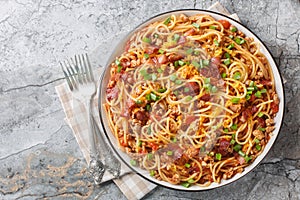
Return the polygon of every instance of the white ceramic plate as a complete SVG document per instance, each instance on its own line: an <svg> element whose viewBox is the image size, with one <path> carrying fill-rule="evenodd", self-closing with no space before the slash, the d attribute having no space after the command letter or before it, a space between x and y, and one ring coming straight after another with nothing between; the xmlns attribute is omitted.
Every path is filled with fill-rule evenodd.
<svg viewBox="0 0 300 200"><path fill-rule="evenodd" d="M136 29L131 32L125 37L120 42L117 46L108 60L106 67L101 77L99 88L99 110L101 122L105 134L114 150L121 159L134 171L141 176L154 183L159 185L178 190L191 191L198 191L211 189L215 188L220 187L233 182L239 179L247 174L257 166L263 159L267 154L273 145L279 133L283 118L284 110L284 96L283 85L281 77L276 65L268 49L258 37L252 32L247 28L237 21L230 18L224 15L215 12L204 10L196 10L178 10L164 13L156 16L139 25ZM110 130L106 116L105 110L102 106L105 101L105 94L106 88L109 78L109 68L110 64L114 61L117 56L121 55L124 50L125 45L128 39L132 36L135 31L152 23L156 21L163 20L173 14L177 15L180 14L184 14L188 16L198 14L206 14L210 15L217 20L222 19L228 20L231 24L235 26L247 36L252 38L256 41L260 43L261 52L265 55L269 62L271 66L274 75L276 91L280 100L279 111L276 116L275 120L275 124L276 128L273 132L271 137L262 153L256 158L254 162L247 167L245 169L242 173L236 175L228 180L222 180L221 183L213 183L206 187L201 187L194 185L190 187L186 188L180 185L174 185L164 181L159 181L149 175L149 172L138 167L133 167L130 163L131 158L125 153L118 148L118 143Z"/></svg>

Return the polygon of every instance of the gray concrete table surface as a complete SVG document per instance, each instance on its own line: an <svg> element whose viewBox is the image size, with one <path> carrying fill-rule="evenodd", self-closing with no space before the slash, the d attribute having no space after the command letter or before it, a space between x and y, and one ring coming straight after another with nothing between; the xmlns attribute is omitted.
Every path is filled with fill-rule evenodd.
<svg viewBox="0 0 300 200"><path fill-rule="evenodd" d="M121 32L127 32L146 19L156 14L166 11L184 8L207 8L216 1L188 0L153 0L149 1L135 0L112 1L108 0L71 0L67 1L59 0L1 0L0 5L0 199L127 199L112 181L95 188L86 170L87 166L74 137L70 129L65 122L62 108L54 88L64 80L58 61L79 52L90 52L100 44L107 43L103 47L103 52L112 51L110 43L116 40L113 36ZM256 169L240 180L222 188L208 191L191 193L181 192L159 187L143 199L300 199L300 44L300 0L260 0L254 1L242 0L238 1L222 0L220 2L230 11L238 14L243 24L255 32L265 43L271 51L279 67L280 73L288 80L285 84L286 107L284 122L278 139L266 158ZM105 58L101 58L105 64Z"/></svg>

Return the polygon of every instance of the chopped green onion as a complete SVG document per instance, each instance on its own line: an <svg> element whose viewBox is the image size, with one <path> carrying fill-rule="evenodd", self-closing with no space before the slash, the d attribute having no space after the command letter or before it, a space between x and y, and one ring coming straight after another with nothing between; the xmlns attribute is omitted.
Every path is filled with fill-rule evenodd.
<svg viewBox="0 0 300 200"><path fill-rule="evenodd" d="M136 160L130 160L130 164L133 166L136 166L137 164Z"/></svg>
<svg viewBox="0 0 300 200"><path fill-rule="evenodd" d="M230 144L233 144L231 145L235 144L235 139L231 139Z"/></svg>
<svg viewBox="0 0 300 200"><path fill-rule="evenodd" d="M257 98L261 98L262 96L261 92L259 91L258 91L254 94Z"/></svg>
<svg viewBox="0 0 300 200"><path fill-rule="evenodd" d="M223 130L226 134L227 133L229 132L228 128L224 128Z"/></svg>
<svg viewBox="0 0 300 200"><path fill-rule="evenodd" d="M159 49L158 51L161 55L162 54L165 52L163 49Z"/></svg>
<svg viewBox="0 0 300 200"><path fill-rule="evenodd" d="M151 92L150 95L151 100L156 101L158 101L160 98L160 96L156 95L156 94Z"/></svg>
<svg viewBox="0 0 300 200"><path fill-rule="evenodd" d="M209 28L215 30L216 28L216 26L211 26L213 25L209 26Z"/></svg>
<svg viewBox="0 0 300 200"><path fill-rule="evenodd" d="M216 40L214 40L214 44L217 46L219 46L219 42Z"/></svg>
<svg viewBox="0 0 300 200"><path fill-rule="evenodd" d="M226 58L224 61L224 63L227 67L228 64L229 66L231 62L230 58Z"/></svg>
<svg viewBox="0 0 300 200"><path fill-rule="evenodd" d="M174 142L177 142L177 138L175 137L171 139L173 143Z"/></svg>
<svg viewBox="0 0 300 200"><path fill-rule="evenodd" d="M247 164L250 160L252 160L252 157L251 156L247 156L247 154L244 158Z"/></svg>
<svg viewBox="0 0 300 200"><path fill-rule="evenodd" d="M146 105L146 109L148 112L151 108L151 105L149 104Z"/></svg>
<svg viewBox="0 0 300 200"><path fill-rule="evenodd" d="M146 43L151 43L151 39L147 37L145 37L141 40Z"/></svg>
<svg viewBox="0 0 300 200"><path fill-rule="evenodd" d="M259 151L261 150L261 145L258 144L254 147Z"/></svg>
<svg viewBox="0 0 300 200"><path fill-rule="evenodd" d="M172 74L171 76L170 74L170 79L171 81L175 81L177 78L176 74Z"/></svg>
<svg viewBox="0 0 300 200"><path fill-rule="evenodd" d="M191 64L197 68L201 67L200 66L200 65L197 61L193 60Z"/></svg>
<svg viewBox="0 0 300 200"><path fill-rule="evenodd" d="M171 17L168 17L164 22L165 25L168 25L171 20Z"/></svg>
<svg viewBox="0 0 300 200"><path fill-rule="evenodd" d="M208 66L210 61L208 60L202 60L202 62L204 66Z"/></svg>
<svg viewBox="0 0 300 200"><path fill-rule="evenodd" d="M227 48L230 50L234 47L234 43L230 44Z"/></svg>
<svg viewBox="0 0 300 200"><path fill-rule="evenodd" d="M231 32L236 32L237 30L237 28L236 27L232 27L231 30Z"/></svg>
<svg viewBox="0 0 300 200"><path fill-rule="evenodd" d="M156 32L154 35L154 38L159 38L159 36Z"/></svg>
<svg viewBox="0 0 300 200"><path fill-rule="evenodd" d="M180 35L179 34L174 34L173 39L176 43L179 39L180 37Z"/></svg>
<svg viewBox="0 0 300 200"><path fill-rule="evenodd" d="M116 58L115 63L118 67L120 64L121 64L119 60L117 59Z"/></svg>
<svg viewBox="0 0 300 200"><path fill-rule="evenodd" d="M191 101L192 100L192 96L187 96L186 99L186 101Z"/></svg>
<svg viewBox="0 0 300 200"><path fill-rule="evenodd" d="M143 69L141 71L140 69L140 73L143 77L144 76L148 74L147 70Z"/></svg>
<svg viewBox="0 0 300 200"><path fill-rule="evenodd" d="M200 51L196 50L194 50L193 54L194 52L194 55L200 55Z"/></svg>
<svg viewBox="0 0 300 200"><path fill-rule="evenodd" d="M178 60L174 62L174 65L176 69L179 65L179 61Z"/></svg>
<svg viewBox="0 0 300 200"><path fill-rule="evenodd" d="M179 59L178 64L181 66L185 65L185 62L181 60L180 61Z"/></svg>
<svg viewBox="0 0 300 200"><path fill-rule="evenodd" d="M218 152L215 156L215 157L217 160L221 160L222 155L219 153Z"/></svg>
<svg viewBox="0 0 300 200"><path fill-rule="evenodd" d="M173 155L173 152L172 151L168 151L165 153L169 156Z"/></svg>
<svg viewBox="0 0 300 200"><path fill-rule="evenodd" d="M157 75L153 73L151 76L152 76L152 81L158 80L157 79Z"/></svg>
<svg viewBox="0 0 300 200"><path fill-rule="evenodd" d="M210 78L204 78L204 82L205 84L209 84L210 82Z"/></svg>
<svg viewBox="0 0 300 200"><path fill-rule="evenodd" d="M230 55L227 51L224 55L226 58L230 58Z"/></svg>
<svg viewBox="0 0 300 200"><path fill-rule="evenodd" d="M192 23L192 27L193 26L196 28L200 28L200 25L197 23Z"/></svg>
<svg viewBox="0 0 300 200"><path fill-rule="evenodd" d="M233 39L234 36L233 35L229 35L229 38L232 39Z"/></svg>
<svg viewBox="0 0 300 200"><path fill-rule="evenodd" d="M175 84L179 85L182 84L182 80L177 79L176 81L175 79Z"/></svg>
<svg viewBox="0 0 300 200"><path fill-rule="evenodd" d="M163 70L160 68L158 68L157 71L159 73L163 73Z"/></svg>
<svg viewBox="0 0 300 200"><path fill-rule="evenodd" d="M253 87L247 87L248 92L249 91L254 91L256 89ZM251 93L252 93L253 92L251 92Z"/></svg>
<svg viewBox="0 0 300 200"><path fill-rule="evenodd" d="M237 135L233 134L232 135L232 139L235 139L235 136Z"/></svg>
<svg viewBox="0 0 300 200"><path fill-rule="evenodd" d="M259 117L263 117L264 115L264 113L260 112L256 115Z"/></svg>
<svg viewBox="0 0 300 200"><path fill-rule="evenodd" d="M201 146L200 151L203 152L204 152L206 148L204 147L206 146Z"/></svg>
<svg viewBox="0 0 300 200"><path fill-rule="evenodd" d="M157 90L159 91L157 92L163 93L168 89L165 88L161 88Z"/></svg>
<svg viewBox="0 0 300 200"><path fill-rule="evenodd" d="M216 93L218 90L219 89L215 86L212 86L211 91L212 93Z"/></svg>
<svg viewBox="0 0 300 200"><path fill-rule="evenodd" d="M190 185L190 183L186 182L184 182L180 184L183 185L181 186L188 188Z"/></svg>
<svg viewBox="0 0 300 200"><path fill-rule="evenodd" d="M153 176L155 175L155 171L153 170L150 171L150 176L154 177Z"/></svg>
<svg viewBox="0 0 300 200"><path fill-rule="evenodd" d="M149 54L145 53L144 54L144 58L148 59L149 58Z"/></svg>
<svg viewBox="0 0 300 200"><path fill-rule="evenodd" d="M230 128L233 130L237 130L238 126L237 128L237 124L233 124Z"/></svg>
<svg viewBox="0 0 300 200"><path fill-rule="evenodd" d="M240 149L243 147L239 144L236 144L233 148L233 150L237 152L241 150Z"/></svg>
<svg viewBox="0 0 300 200"><path fill-rule="evenodd" d="M240 98L232 98L231 101L232 103L237 104L240 102Z"/></svg>
<svg viewBox="0 0 300 200"><path fill-rule="evenodd" d="M194 183L196 181L192 178L190 178L189 180L188 178L188 183Z"/></svg>
<svg viewBox="0 0 300 200"><path fill-rule="evenodd" d="M241 77L241 73L239 72L235 72L233 76L233 77L235 80L239 80Z"/></svg>
<svg viewBox="0 0 300 200"><path fill-rule="evenodd" d="M117 72L120 73L122 69L122 66L119 65L117 69Z"/></svg>
<svg viewBox="0 0 300 200"><path fill-rule="evenodd" d="M142 141L139 140L137 145L140 147L142 146Z"/></svg>
<svg viewBox="0 0 300 200"><path fill-rule="evenodd" d="M191 164L187 163L185 163L185 167L188 168L190 168Z"/></svg>
<svg viewBox="0 0 300 200"><path fill-rule="evenodd" d="M179 94L179 92L177 90L173 92L177 97Z"/></svg>
<svg viewBox="0 0 300 200"><path fill-rule="evenodd" d="M240 150L239 149L238 154L241 155L243 157L245 157L246 154L242 151Z"/></svg>
<svg viewBox="0 0 300 200"><path fill-rule="evenodd" d="M257 129L264 132L266 129L261 127L260 127Z"/></svg>
<svg viewBox="0 0 300 200"><path fill-rule="evenodd" d="M260 143L260 140L256 138L254 141L257 145L258 144Z"/></svg>
<svg viewBox="0 0 300 200"><path fill-rule="evenodd" d="M237 37L235 40L236 43L240 45L246 42L245 41L245 40L241 38Z"/></svg>
<svg viewBox="0 0 300 200"><path fill-rule="evenodd" d="M137 104L139 105L143 103L143 101L141 100L137 100L136 103Z"/></svg>
<svg viewBox="0 0 300 200"><path fill-rule="evenodd" d="M249 94L247 94L245 98L247 101L251 99L251 95Z"/></svg>
<svg viewBox="0 0 300 200"><path fill-rule="evenodd" d="M254 81L251 81L249 85L250 87L254 87L255 85Z"/></svg>
<svg viewBox="0 0 300 200"><path fill-rule="evenodd" d="M148 153L147 156L148 161L149 160L153 159L153 154L152 153Z"/></svg>
<svg viewBox="0 0 300 200"><path fill-rule="evenodd" d="M260 92L262 93L266 93L267 91L264 87Z"/></svg>
<svg viewBox="0 0 300 200"><path fill-rule="evenodd" d="M253 91L247 91L247 94L251 95Z"/></svg>
<svg viewBox="0 0 300 200"><path fill-rule="evenodd" d="M194 50L192 48L188 48L190 49L186 50L187 55L188 54L192 54Z"/></svg>
<svg viewBox="0 0 300 200"><path fill-rule="evenodd" d="M146 100L150 101L151 99L151 98L150 94L146 94L145 99L146 97Z"/></svg>
<svg viewBox="0 0 300 200"><path fill-rule="evenodd" d="M186 93L190 91L190 88L186 87L185 86L184 91Z"/></svg>
<svg viewBox="0 0 300 200"><path fill-rule="evenodd" d="M227 75L224 71L221 75L222 78L226 78L227 76Z"/></svg>

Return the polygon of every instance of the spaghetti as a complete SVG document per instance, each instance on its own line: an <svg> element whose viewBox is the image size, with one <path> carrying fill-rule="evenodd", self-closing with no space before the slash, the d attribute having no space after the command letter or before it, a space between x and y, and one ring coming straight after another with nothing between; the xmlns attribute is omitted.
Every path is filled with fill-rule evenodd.
<svg viewBox="0 0 300 200"><path fill-rule="evenodd" d="M269 64L266 58L260 51L258 43L251 38L245 36L242 32L225 20L216 20L208 15L202 15L186 16L182 14L177 16L172 15L162 21L158 21L147 26L136 32L128 41L123 52L110 66L110 77L106 90L106 100L105 106L111 129L118 141L120 147L132 157L132 165L136 165L149 171L150 175L160 180L166 181L172 184L180 184L186 187L193 185L206 186L214 182L218 183L223 179L228 179L241 172L262 152L274 128L274 118L279 108L279 100L275 90L273 75Z"/></svg>

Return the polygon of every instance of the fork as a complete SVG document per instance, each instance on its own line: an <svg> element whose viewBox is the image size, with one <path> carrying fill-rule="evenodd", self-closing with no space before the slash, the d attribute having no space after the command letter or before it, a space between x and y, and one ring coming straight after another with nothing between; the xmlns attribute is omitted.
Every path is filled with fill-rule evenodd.
<svg viewBox="0 0 300 200"><path fill-rule="evenodd" d="M87 112L88 126L88 130L90 145L89 151L91 160L89 164L89 170L94 179L95 184L100 184L104 174L105 170L108 169L112 173L115 178L118 178L120 173L120 161L116 159L106 146L103 145L104 139L102 135L99 130L95 131L98 127L92 117L92 100L96 93L96 88L93 74L89 60L87 54L83 54L79 55L75 55L75 57L60 63L62 70L64 74L69 87L72 92L74 98L83 103ZM104 155L105 165L99 158L100 156L97 150L95 142L97 136L101 136L99 141L103 144L99 146Z"/></svg>

